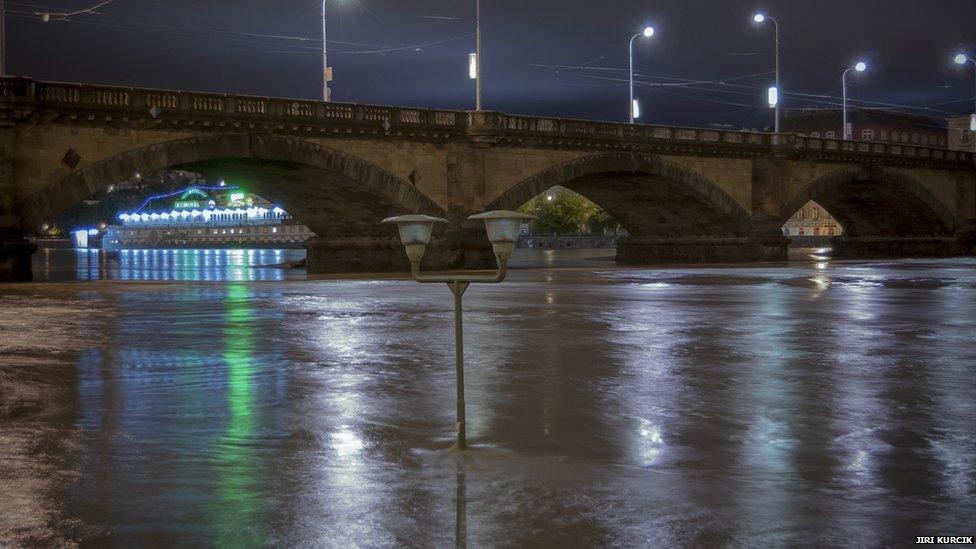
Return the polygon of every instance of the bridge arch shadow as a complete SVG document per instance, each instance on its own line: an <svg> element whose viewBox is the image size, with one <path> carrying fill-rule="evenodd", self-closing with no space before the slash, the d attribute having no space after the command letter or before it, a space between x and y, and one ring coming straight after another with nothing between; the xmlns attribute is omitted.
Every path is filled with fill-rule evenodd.
<svg viewBox="0 0 976 549"><path fill-rule="evenodd" d="M750 214L715 183L691 170L652 155L624 153L605 153L586 156L552 167L516 184L488 205L488 209L516 209L554 186L567 188L583 196L604 210L636 239L698 236L745 236L749 234Z"/></svg>
<svg viewBox="0 0 976 549"><path fill-rule="evenodd" d="M109 184L126 180L136 173L148 173L169 168L182 169L228 180L278 204L319 236L387 237L390 233L377 223L388 215L411 212L443 216L445 210L411 184L363 159L304 140L268 135L224 134L175 140L127 151L91 164L27 197L25 219L35 226L102 190Z"/></svg>
<svg viewBox="0 0 976 549"><path fill-rule="evenodd" d="M839 170L821 177L811 182L791 197L782 205L779 215L781 223L785 223L808 202L814 201L830 213L843 228L844 234L853 237L914 237L945 236L951 234L955 225L955 219L951 211L918 181L888 171L879 167L860 167Z"/></svg>

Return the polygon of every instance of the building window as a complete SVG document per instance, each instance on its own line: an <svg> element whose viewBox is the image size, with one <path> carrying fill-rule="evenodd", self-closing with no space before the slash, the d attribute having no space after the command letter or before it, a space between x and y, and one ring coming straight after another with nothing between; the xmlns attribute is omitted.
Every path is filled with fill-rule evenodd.
<svg viewBox="0 0 976 549"><path fill-rule="evenodd" d="M811 132L810 137L815 138L819 138L820 136L820 132Z"/></svg>
<svg viewBox="0 0 976 549"><path fill-rule="evenodd" d="M874 130L872 129L862 129L861 139L865 141L872 141L874 138Z"/></svg>
<svg viewBox="0 0 976 549"><path fill-rule="evenodd" d="M818 220L820 216L820 212L819 208L815 207L814 209L813 207L813 218L814 220Z"/></svg>
<svg viewBox="0 0 976 549"><path fill-rule="evenodd" d="M884 129L880 129L880 141L885 142L888 140L888 131Z"/></svg>
<svg viewBox="0 0 976 549"><path fill-rule="evenodd" d="M929 139L928 140L928 135L924 134L921 137L921 143L924 145L928 145Z"/></svg>
<svg viewBox="0 0 976 549"><path fill-rule="evenodd" d="M825 137L828 139L835 139L836 137L836 132L832 130L825 132Z"/></svg>
<svg viewBox="0 0 976 549"><path fill-rule="evenodd" d="M912 143L914 144L918 144L919 142L919 134L915 133L913 133L912 136Z"/></svg>
<svg viewBox="0 0 976 549"><path fill-rule="evenodd" d="M901 132L901 142L906 143L908 143L908 136L907 132Z"/></svg>

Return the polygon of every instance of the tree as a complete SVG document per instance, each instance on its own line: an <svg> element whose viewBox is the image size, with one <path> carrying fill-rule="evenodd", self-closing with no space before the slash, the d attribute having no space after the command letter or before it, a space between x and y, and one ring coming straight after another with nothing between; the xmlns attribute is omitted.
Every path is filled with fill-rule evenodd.
<svg viewBox="0 0 976 549"><path fill-rule="evenodd" d="M616 231L619 224L604 210L600 209L591 215L587 221L588 230L590 234L599 235L603 235L610 231Z"/></svg>
<svg viewBox="0 0 976 549"><path fill-rule="evenodd" d="M538 196L531 200L519 209L523 212L535 215L537 219L532 223L533 231L537 234L583 234L591 231L602 234L604 226L615 227L616 223L599 207L581 195L567 189L555 187L550 191Z"/></svg>

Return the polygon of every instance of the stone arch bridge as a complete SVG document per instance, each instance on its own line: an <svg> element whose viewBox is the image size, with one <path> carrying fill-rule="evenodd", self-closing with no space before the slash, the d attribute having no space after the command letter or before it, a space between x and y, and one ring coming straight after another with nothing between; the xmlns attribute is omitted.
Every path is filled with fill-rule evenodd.
<svg viewBox="0 0 976 549"><path fill-rule="evenodd" d="M24 277L31 248L21 238L71 205L138 172L177 167L224 177L280 204L319 236L309 244L309 267L314 271L405 269L404 256L391 231L377 224L385 216L409 212L446 216L452 223L432 246L430 261L445 266L474 266L489 258L482 231L464 221L468 215L487 209L514 209L553 185L562 185L586 196L612 214L632 235L618 247L618 260L632 263L785 260L788 243L779 229L808 199L821 203L846 229L835 241L835 253L850 257L972 254L976 221L976 165L970 153L895 144L838 141L785 135L521 116L498 113L391 107L48 82L3 77L0 81L0 278Z"/></svg>

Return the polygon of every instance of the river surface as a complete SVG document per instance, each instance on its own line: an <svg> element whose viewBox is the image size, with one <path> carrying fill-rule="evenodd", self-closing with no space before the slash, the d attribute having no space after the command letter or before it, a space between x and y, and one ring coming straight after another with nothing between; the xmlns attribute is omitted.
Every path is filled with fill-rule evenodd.
<svg viewBox="0 0 976 549"><path fill-rule="evenodd" d="M37 255L39 282L0 287L0 545L172 545L357 547L624 546L910 545L916 536L974 535L976 524L976 259L835 262L810 259L779 265L636 269L615 267L601 258L575 256L561 269L551 255L523 256L523 266L502 285L471 287L464 298L469 451L452 452L455 404L452 296L446 287L403 280L306 280L303 272L271 266L295 259L294 252L133 252L113 258L96 252L57 251Z"/></svg>

